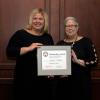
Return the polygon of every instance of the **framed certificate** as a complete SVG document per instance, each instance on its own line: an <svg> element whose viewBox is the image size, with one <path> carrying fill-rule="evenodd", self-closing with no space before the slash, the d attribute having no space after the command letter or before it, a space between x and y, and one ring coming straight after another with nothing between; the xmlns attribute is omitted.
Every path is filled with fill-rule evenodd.
<svg viewBox="0 0 100 100"><path fill-rule="evenodd" d="M37 60L38 70L38 74L39 76L52 75L71 75L71 46L41 46L41 47L37 49Z"/></svg>

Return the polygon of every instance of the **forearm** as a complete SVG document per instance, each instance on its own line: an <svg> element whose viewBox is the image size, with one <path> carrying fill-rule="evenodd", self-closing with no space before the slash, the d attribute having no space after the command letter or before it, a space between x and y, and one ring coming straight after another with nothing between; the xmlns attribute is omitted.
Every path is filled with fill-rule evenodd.
<svg viewBox="0 0 100 100"><path fill-rule="evenodd" d="M20 55L26 54L27 53L33 50L33 48L29 47L22 47L20 50Z"/></svg>
<svg viewBox="0 0 100 100"><path fill-rule="evenodd" d="M40 46L44 44L38 43L32 43L30 46L26 47L22 47L20 50L20 55L26 54L27 53L35 49L36 48L42 47Z"/></svg>

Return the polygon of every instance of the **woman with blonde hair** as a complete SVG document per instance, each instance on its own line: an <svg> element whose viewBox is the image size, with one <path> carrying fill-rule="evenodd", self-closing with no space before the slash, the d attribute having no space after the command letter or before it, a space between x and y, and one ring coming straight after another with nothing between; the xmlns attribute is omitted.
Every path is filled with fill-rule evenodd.
<svg viewBox="0 0 100 100"><path fill-rule="evenodd" d="M18 99L25 100L23 99L32 100L39 100L40 98L44 100L51 100L51 89L50 87L51 85L49 80L48 77L44 76L40 76L40 78L37 74L37 48L41 47L43 45L53 45L54 43L51 35L49 34L48 33L48 16L46 12L42 9L40 8L36 8L35 10L34 8L29 17L29 21L27 26L24 28L15 32L9 41L8 45L7 46L6 51L7 57L12 57L16 58L16 63L14 77L14 84L15 96L15 100L20 100Z"/></svg>

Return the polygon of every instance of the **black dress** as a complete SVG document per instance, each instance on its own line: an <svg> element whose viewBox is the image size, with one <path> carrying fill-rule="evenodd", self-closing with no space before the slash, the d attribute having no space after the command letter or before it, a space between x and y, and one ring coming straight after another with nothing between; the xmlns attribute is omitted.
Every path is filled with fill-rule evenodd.
<svg viewBox="0 0 100 100"><path fill-rule="evenodd" d="M32 44L30 43L37 43L35 42L42 43L44 45L53 45L54 43L52 38L50 34L44 33L43 35L39 36L33 35L22 29L23 30L18 30L11 38L9 41L8 45L6 49L7 57L14 57L16 60L16 64L14 76L14 90L15 100L25 100L23 99L32 100L39 100L39 98L43 99L44 100L51 100L51 92L52 84L52 80L47 78L48 77L43 76L39 77L37 75L37 49L34 49L34 50L23 55L20 55L20 51L21 47L26 47L30 45Z"/></svg>
<svg viewBox="0 0 100 100"><path fill-rule="evenodd" d="M75 52L79 60L80 59L81 59L85 61L85 65L87 66L84 67L72 62L71 64L72 68L72 75L67 77L67 78L62 79L65 81L63 82L59 81L58 88L58 92L61 92L57 94L61 94L61 95L57 95L60 96L59 98L61 98L61 96L65 98L69 98L69 100L90 100L91 98L91 94L90 96L91 92L91 68L96 66L97 62L97 56L95 48L92 42L89 38L84 37L78 41L76 41L72 48ZM72 42L66 42L62 40L58 42L57 45L72 45ZM59 88L60 86L60 90ZM64 99L66 100L68 99ZM61 91L62 90L64 91Z"/></svg>

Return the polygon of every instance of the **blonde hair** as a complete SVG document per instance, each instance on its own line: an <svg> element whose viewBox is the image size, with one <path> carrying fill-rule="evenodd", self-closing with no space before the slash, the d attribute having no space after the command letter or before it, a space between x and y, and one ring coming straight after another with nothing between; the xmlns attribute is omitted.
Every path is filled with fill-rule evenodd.
<svg viewBox="0 0 100 100"><path fill-rule="evenodd" d="M64 26L68 20L73 20L79 28L79 23L77 21L75 17L66 17L64 21Z"/></svg>
<svg viewBox="0 0 100 100"><path fill-rule="evenodd" d="M30 13L28 25L25 27L30 30L32 29L32 20L33 16L37 14L37 13L41 13L39 14L43 15L45 23L44 24L43 30L41 31L46 32L48 32L48 16L46 12L41 8L35 8L37 9L33 9L31 13Z"/></svg>

